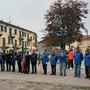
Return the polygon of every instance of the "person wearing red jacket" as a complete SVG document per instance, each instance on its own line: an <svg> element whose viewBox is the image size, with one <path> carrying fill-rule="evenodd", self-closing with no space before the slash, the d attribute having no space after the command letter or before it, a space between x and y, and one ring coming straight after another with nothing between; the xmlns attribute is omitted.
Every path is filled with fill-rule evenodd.
<svg viewBox="0 0 90 90"><path fill-rule="evenodd" d="M74 53L72 49L71 49L68 56L69 62L69 68L72 68L73 70L73 65Z"/></svg>

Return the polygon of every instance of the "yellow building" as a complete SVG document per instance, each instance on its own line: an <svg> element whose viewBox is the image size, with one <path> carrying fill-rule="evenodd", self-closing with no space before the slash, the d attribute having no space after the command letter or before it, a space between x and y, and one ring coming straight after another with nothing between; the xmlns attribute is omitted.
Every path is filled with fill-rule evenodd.
<svg viewBox="0 0 90 90"><path fill-rule="evenodd" d="M24 50L31 50L36 49L37 39L37 34L36 33L29 30L23 28L9 23L2 21L0 21L0 48L3 50L9 49L13 47L14 45L14 49L17 50L22 48L23 45Z"/></svg>

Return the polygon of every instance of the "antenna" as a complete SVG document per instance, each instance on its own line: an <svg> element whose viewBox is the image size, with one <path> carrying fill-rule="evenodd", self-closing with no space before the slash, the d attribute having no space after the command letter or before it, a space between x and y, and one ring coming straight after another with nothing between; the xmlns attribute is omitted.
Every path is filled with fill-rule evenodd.
<svg viewBox="0 0 90 90"><path fill-rule="evenodd" d="M11 16L9 16L9 23L11 23Z"/></svg>

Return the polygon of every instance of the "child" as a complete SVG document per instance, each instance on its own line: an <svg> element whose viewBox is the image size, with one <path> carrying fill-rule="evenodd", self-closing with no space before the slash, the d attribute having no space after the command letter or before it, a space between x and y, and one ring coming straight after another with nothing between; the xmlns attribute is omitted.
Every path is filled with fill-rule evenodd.
<svg viewBox="0 0 90 90"><path fill-rule="evenodd" d="M25 62L23 58L21 65L22 65L22 73L24 73L25 69Z"/></svg>

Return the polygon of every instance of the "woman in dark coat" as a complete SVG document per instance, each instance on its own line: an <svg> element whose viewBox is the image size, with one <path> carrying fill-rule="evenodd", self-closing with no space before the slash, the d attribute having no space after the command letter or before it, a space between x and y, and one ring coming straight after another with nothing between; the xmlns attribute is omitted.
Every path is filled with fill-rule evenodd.
<svg viewBox="0 0 90 90"><path fill-rule="evenodd" d="M29 55L29 51L27 51L27 54L25 56L25 73L28 74L30 70L30 62L31 56Z"/></svg>

